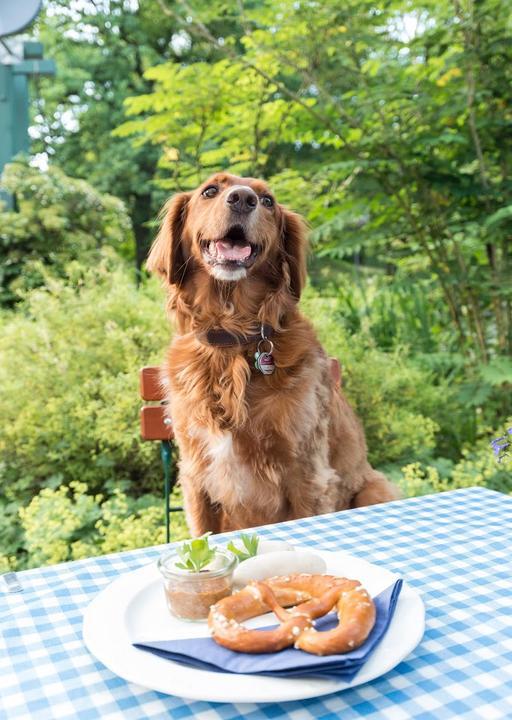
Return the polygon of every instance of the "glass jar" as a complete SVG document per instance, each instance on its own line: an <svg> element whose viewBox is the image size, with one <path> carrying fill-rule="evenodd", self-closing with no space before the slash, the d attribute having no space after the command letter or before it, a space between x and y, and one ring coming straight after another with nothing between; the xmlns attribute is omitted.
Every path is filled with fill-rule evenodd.
<svg viewBox="0 0 512 720"><path fill-rule="evenodd" d="M199 572L194 572L176 567L176 563L181 561L177 551L173 550L160 557L157 564L163 577L166 601L168 608L173 615L181 619L194 621L207 619L211 605L232 593L232 577L237 561L235 555L217 549L212 562Z"/></svg>

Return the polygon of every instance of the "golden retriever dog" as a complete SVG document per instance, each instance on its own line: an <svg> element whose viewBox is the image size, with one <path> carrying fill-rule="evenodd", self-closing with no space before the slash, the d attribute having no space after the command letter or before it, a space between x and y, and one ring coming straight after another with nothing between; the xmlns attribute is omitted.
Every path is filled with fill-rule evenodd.
<svg viewBox="0 0 512 720"><path fill-rule="evenodd" d="M299 313L298 301L306 279L307 232L302 218L279 204L263 181L220 173L212 176L194 192L183 192L171 198L164 209L163 223L148 257L147 268L163 277L168 293L168 307L175 321L176 329L163 370L173 428L179 448L179 481L183 490L187 522L192 535L245 528L397 499L397 489L368 463L365 436L356 415L332 379L329 360L308 320Z"/></svg>

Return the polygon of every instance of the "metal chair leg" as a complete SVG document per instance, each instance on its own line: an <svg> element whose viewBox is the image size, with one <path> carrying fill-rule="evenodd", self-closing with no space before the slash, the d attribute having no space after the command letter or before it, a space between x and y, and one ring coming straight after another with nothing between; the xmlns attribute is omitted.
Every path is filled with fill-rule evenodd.
<svg viewBox="0 0 512 720"><path fill-rule="evenodd" d="M166 543L170 543L170 495L172 490L171 481L171 466L172 458L171 443L165 440L161 442L161 456L164 474L165 513L166 533Z"/></svg>

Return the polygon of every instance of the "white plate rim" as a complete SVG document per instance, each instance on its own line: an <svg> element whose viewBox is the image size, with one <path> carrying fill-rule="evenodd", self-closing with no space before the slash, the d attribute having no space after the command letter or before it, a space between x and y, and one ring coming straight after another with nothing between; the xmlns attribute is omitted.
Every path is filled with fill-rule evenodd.
<svg viewBox="0 0 512 720"><path fill-rule="evenodd" d="M83 638L88 651L112 672L128 681L149 689L187 699L211 702L246 703L283 702L312 698L352 688L371 681L389 672L412 652L422 639L425 627L425 609L420 595L404 581L393 618L384 637L369 660L350 682L327 679L307 678L279 678L256 675L223 674L197 669L167 660L133 647L126 625L125 614L130 603L148 584L153 583L158 572L154 561L134 570L123 573L98 593L85 609L83 619ZM320 551L310 547L304 548L326 558L329 573L331 566L343 562L356 562L363 571L362 576L369 571L380 576L383 589L396 580L398 576L379 566L344 552ZM402 613L412 614L415 621L407 626L409 633L402 633L399 626ZM400 632L401 650L393 654L394 649L389 639ZM173 673L168 671L172 664Z"/></svg>

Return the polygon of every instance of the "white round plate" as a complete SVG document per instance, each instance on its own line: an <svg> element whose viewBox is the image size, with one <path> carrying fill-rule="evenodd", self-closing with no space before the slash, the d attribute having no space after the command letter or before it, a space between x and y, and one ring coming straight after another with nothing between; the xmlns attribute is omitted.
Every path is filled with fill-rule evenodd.
<svg viewBox="0 0 512 720"><path fill-rule="evenodd" d="M424 634L424 605L419 595L404 582L397 604L394 616L382 640L369 659L351 682L312 678L280 678L246 674L219 673L192 668L160 657L132 646L132 642L146 640L163 640L208 635L206 622L188 623L172 617L166 606L161 578L155 562L119 577L96 596L84 612L83 635L88 650L109 669L126 680L157 691L189 699L216 702L242 703L247 702L281 702L315 697L343 690L371 681L392 669L416 647ZM373 597L393 583L398 578L387 570L356 557L340 552L313 551L326 559L328 573L358 579ZM255 626L268 624L271 616L267 615L248 623Z"/></svg>

